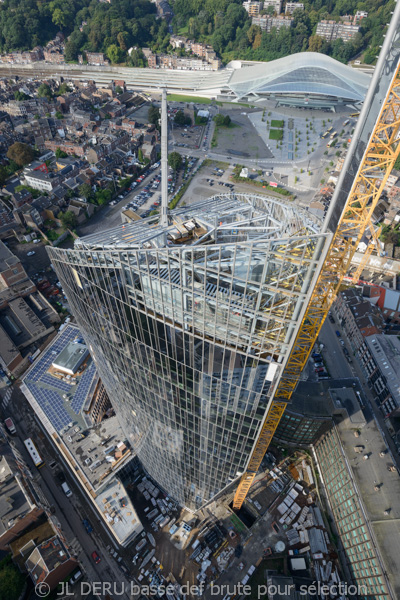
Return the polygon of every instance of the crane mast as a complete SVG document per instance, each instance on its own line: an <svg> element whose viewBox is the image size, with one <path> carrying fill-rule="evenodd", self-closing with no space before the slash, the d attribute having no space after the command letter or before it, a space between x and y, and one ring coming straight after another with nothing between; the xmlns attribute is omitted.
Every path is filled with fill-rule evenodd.
<svg viewBox="0 0 400 600"><path fill-rule="evenodd" d="M260 431L254 445L244 473L241 478L233 500L233 509L240 509L260 466L261 462L294 391L344 276L348 270L353 256L368 225L400 150L400 1L395 8L347 155L322 229L324 233L333 232L332 240L318 275L312 295L299 320L300 324L290 353L283 367L283 372L270 391L270 399Z"/></svg>

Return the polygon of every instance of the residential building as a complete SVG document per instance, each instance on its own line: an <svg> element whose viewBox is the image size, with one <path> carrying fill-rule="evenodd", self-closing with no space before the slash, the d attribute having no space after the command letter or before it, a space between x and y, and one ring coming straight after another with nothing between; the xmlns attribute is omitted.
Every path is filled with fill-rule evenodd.
<svg viewBox="0 0 400 600"><path fill-rule="evenodd" d="M299 2L286 2L285 9L285 14L289 14L292 15L295 10L304 10L304 4Z"/></svg>
<svg viewBox="0 0 400 600"><path fill-rule="evenodd" d="M336 22L332 20L321 20L317 25L316 31L316 35L328 41L333 41L339 38L343 39L344 43L350 41L360 30L359 26L355 25L350 22Z"/></svg>
<svg viewBox="0 0 400 600"><path fill-rule="evenodd" d="M76 140L65 139L65 137L62 137L49 140L45 140L44 145L45 148L54 152L58 149L70 155L82 157L85 156L87 149L89 145L88 141L84 140L74 139ZM44 189L42 188L36 188L39 189Z"/></svg>
<svg viewBox="0 0 400 600"><path fill-rule="evenodd" d="M9 249L1 240L0 242L0 290L10 287L28 279L28 276L19 259Z"/></svg>
<svg viewBox="0 0 400 600"><path fill-rule="evenodd" d="M86 52L86 58L88 65L94 65L101 66L108 65L109 61L106 59L104 54L99 52Z"/></svg>
<svg viewBox="0 0 400 600"><path fill-rule="evenodd" d="M354 24L360 23L362 20L363 19L368 17L368 12L364 11L357 11L354 17L354 21L353 19Z"/></svg>
<svg viewBox="0 0 400 600"><path fill-rule="evenodd" d="M385 416L396 415L398 418L400 403L400 341L396 335L390 335L379 334L365 338L364 342L360 348L358 354L359 362L370 387L376 395L375 401L381 409Z"/></svg>
<svg viewBox="0 0 400 600"><path fill-rule="evenodd" d="M242 5L250 16L258 16L263 7L263 2L256 1L250 0L246 0Z"/></svg>
<svg viewBox="0 0 400 600"><path fill-rule="evenodd" d="M272 28L277 28L278 30L283 27L288 28L292 26L293 21L292 17L282 16L273 17L264 15L262 16L252 18L252 24L259 26L262 30L267 32L267 33L271 32Z"/></svg>
<svg viewBox="0 0 400 600"><path fill-rule="evenodd" d="M44 173L38 170L28 169L30 168L24 168L24 177L26 184L35 189L48 192L58 185L59 179L51 173Z"/></svg>
<svg viewBox="0 0 400 600"><path fill-rule="evenodd" d="M90 350L126 436L147 471L167 493L190 510L197 510L243 473L264 418L271 386L280 378L281 365L293 345L296 320L287 316L297 314L313 290L303 285L309 280L305 275L323 261L323 248L328 241L311 224L309 214L295 206L252 195L245 195L238 199L234 196L215 197L171 212L169 226L160 225L157 216L131 223L75 241L74 250L48 248L49 255ZM276 286L277 278L289 283L290 294L284 296L285 314L281 312L283 299ZM294 265L286 258L299 251L299 243L309 258ZM97 266L102 267L101 281L92 279ZM293 268L304 275L293 277ZM107 307L104 303L103 290L107 292Z"/></svg>
<svg viewBox="0 0 400 600"><path fill-rule="evenodd" d="M58 584L66 578L78 566L78 562L69 553L66 547L58 535L44 541L36 546L32 552L35 543L30 544L26 547L21 549L21 554L26 558L25 563L25 567L31 578L34 584L44 583L49 586L50 591L56 588Z"/></svg>
<svg viewBox="0 0 400 600"><path fill-rule="evenodd" d="M355 288L350 288L339 293L332 307L332 314L340 324L349 341L353 351L357 352L363 343L365 338L372 335L381 333L384 329L385 325L381 310L367 299L363 297L361 291Z"/></svg>
<svg viewBox="0 0 400 600"><path fill-rule="evenodd" d="M61 64L65 63L65 60L64 55L62 52L55 50L46 50L45 48L44 53L44 60L47 62L54 64Z"/></svg>
<svg viewBox="0 0 400 600"><path fill-rule="evenodd" d="M185 48L186 50L190 50L191 48L191 41L187 38L183 36L173 35L171 35L170 40L170 45L174 48Z"/></svg>
<svg viewBox="0 0 400 600"><path fill-rule="evenodd" d="M10 100L6 103L2 103L2 110L8 114L13 117L25 117L29 115L34 115L39 112L38 103L36 99L31 99L29 100L18 101L14 100Z"/></svg>
<svg viewBox="0 0 400 600"><path fill-rule="evenodd" d="M12 449L8 444L1 442L0 445L0 550L4 550L5 544L11 540L20 529L25 517L35 510L35 504L23 477L15 455Z"/></svg>
<svg viewBox="0 0 400 600"><path fill-rule="evenodd" d="M280 15L281 11L282 4L281 0L264 0L263 5L264 10L266 10L270 7L272 7L273 8L276 15Z"/></svg>
<svg viewBox="0 0 400 600"><path fill-rule="evenodd" d="M78 328L69 323L38 358L24 376L21 390L43 425L50 440L69 468L77 483L87 495L97 513L118 543L126 547L144 529L119 478L119 474L134 469L134 453L113 412L109 397L100 379L94 362ZM110 506L109 497L116 499ZM112 437L112 443L107 443Z"/></svg>
<svg viewBox="0 0 400 600"><path fill-rule="evenodd" d="M373 302L379 307L387 324L400 325L400 292L397 290L391 289L381 286L372 286L375 293Z"/></svg>

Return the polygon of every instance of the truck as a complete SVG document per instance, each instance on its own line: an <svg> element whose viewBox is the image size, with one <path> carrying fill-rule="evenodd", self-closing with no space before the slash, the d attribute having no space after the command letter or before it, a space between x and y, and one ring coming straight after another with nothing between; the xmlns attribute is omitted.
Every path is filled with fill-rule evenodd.
<svg viewBox="0 0 400 600"><path fill-rule="evenodd" d="M6 418L4 422L5 426L6 426L7 430L11 435L15 435L16 433L16 429L14 424L11 418Z"/></svg>

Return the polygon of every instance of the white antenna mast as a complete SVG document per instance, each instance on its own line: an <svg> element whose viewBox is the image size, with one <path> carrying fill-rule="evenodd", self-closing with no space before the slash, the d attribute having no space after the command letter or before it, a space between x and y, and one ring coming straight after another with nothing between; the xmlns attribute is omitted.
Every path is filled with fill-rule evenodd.
<svg viewBox="0 0 400 600"><path fill-rule="evenodd" d="M160 225L165 228L168 227L168 131L167 108L167 91L165 87L162 90L161 115L161 212Z"/></svg>

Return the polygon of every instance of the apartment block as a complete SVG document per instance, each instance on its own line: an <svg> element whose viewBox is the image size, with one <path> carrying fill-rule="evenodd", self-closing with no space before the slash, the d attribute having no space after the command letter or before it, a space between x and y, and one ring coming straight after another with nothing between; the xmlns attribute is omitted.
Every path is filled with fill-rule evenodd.
<svg viewBox="0 0 400 600"><path fill-rule="evenodd" d="M360 291L354 288L350 288L338 294L337 298L332 308L332 313L342 327L347 337L354 352L358 350L363 343L365 338L374 334L380 334L384 329L385 325L381 310L367 299L363 297Z"/></svg>
<svg viewBox="0 0 400 600"><path fill-rule="evenodd" d="M322 20L317 24L316 35L328 41L333 41L339 38L343 39L344 43L350 41L360 30L359 25L354 25L350 22L336 22L332 20Z"/></svg>
<svg viewBox="0 0 400 600"><path fill-rule="evenodd" d="M285 6L285 14L289 14L292 15L295 10L304 10L304 4L299 2L287 2Z"/></svg>
<svg viewBox="0 0 400 600"><path fill-rule="evenodd" d="M264 0L264 10L268 9L270 7L274 8L273 9L277 16L281 13L282 1L280 0Z"/></svg>
<svg viewBox="0 0 400 600"><path fill-rule="evenodd" d="M265 15L261 16L252 18L252 24L259 26L262 30L267 32L271 32L272 28L277 28L278 30L283 27L289 28L292 26L293 20L291 17L283 16L271 17Z"/></svg>
<svg viewBox="0 0 400 600"><path fill-rule="evenodd" d="M243 6L249 15L250 16L258 16L263 7L263 2L254 1L248 0L250 1L243 2L242 6Z"/></svg>
<svg viewBox="0 0 400 600"><path fill-rule="evenodd" d="M394 412L398 417L400 404L400 341L397 336L380 334L367 337L361 347L358 353L360 365L367 379L369 387L376 394L375 401L381 409L386 417L391 416Z"/></svg>

